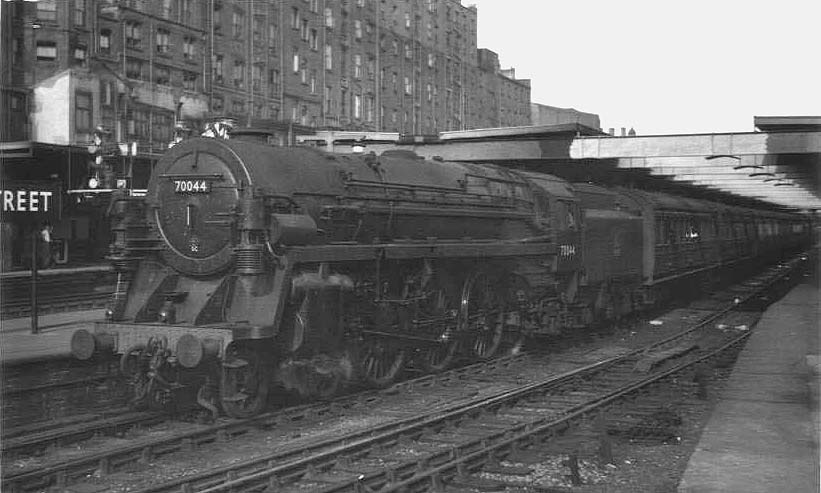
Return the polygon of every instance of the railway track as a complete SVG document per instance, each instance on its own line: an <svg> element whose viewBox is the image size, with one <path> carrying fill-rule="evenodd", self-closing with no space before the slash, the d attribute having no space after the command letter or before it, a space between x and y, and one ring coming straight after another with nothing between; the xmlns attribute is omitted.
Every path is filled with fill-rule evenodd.
<svg viewBox="0 0 821 493"><path fill-rule="evenodd" d="M649 350L655 349L655 355L693 333L693 329L682 335L626 355L615 357L537 382L454 405L447 409L416 415L365 431L257 458L251 463L229 466L140 491L146 493L185 491L217 492L222 491L263 491L270 488L276 491L378 491L386 488L397 491L425 491L445 483L454 476L476 468L476 463L497 462L517 446L522 447L532 439L558 434L571 423L592 413L659 380L675 374L742 342L750 333L743 333L713 351L703 351L671 369L636 378L635 366L645 359Z"/></svg>
<svg viewBox="0 0 821 493"><path fill-rule="evenodd" d="M469 378L481 379L490 374L503 378L505 369L514 374L515 363L527 357L523 353L463 367L435 375L427 375L400 383L389 389L367 391L344 396L330 402L319 402L291 407L243 420L222 420L211 426L188 424L191 430L129 445L88 453L42 467L37 467L4 475L4 485L9 484L24 491L31 491L50 486L60 487L88 474L97 472L112 473L124 468L133 462L151 460L182 450L187 450L207 444L234 439L253 431L285 427L290 423L303 424L337 415L358 406L366 409L378 400L415 388L429 388L437 385L462 384ZM102 419L93 417L45 430L38 428L29 433L12 431L10 440L4 442L2 447L4 462L8 463L25 456L38 455L51 451L58 446L65 446L101 436L122 436L150 425L169 421L169 415L153 413L132 413L124 410L119 414Z"/></svg>
<svg viewBox="0 0 821 493"><path fill-rule="evenodd" d="M656 368L684 357L689 360L678 371L712 356L691 339L718 317L758 297L761 291L788 274L783 266L737 286L723 308L687 330L651 346L536 382L516 385L515 370L505 375L501 368L527 360L524 354L494 362L486 368L481 364L438 375L430 375L406 382L390 390L345 397L329 403L320 403L283 410L252 419L221 424L156 440L88 454L60 462L5 474L3 487L24 491L69 484L91 474L104 475L121 470L134 461L145 463L172 452L190 450L257 431L298 425L307 426L317 418L343 414L358 406L372 407L387 396L407 394L408 389L428 387L456 395L453 386L464 390L470 377L479 382L494 381L502 387L480 396L445 398L445 404L422 412L410 406L392 413L391 418L362 430L308 443L299 443L278 453L239 462L157 486L151 486L143 491L251 491L273 485L279 488L291 483L294 488L327 486L332 491L364 485L378 488L411 480L422 472L417 468L369 465L383 470L369 475L359 471L353 484L349 478L332 487L316 475L324 477L331 466L350 469L358 457L391 447L406 446L413 437L426 437L415 454L431 453L426 467L433 467L433 478L449 478L441 450L431 449L430 443L445 443L443 431L451 427L450 438L459 442L458 436L474 436L478 429L504 429L506 435L547 426L549 419L571 416L590 407L578 417L593 413L591 406L606 403L665 378ZM513 409L537 395L550 396L550 403L529 404L520 411L508 411L504 418L498 418L470 427L476 416L500 409ZM587 388L596 374L606 381L621 373L632 376L639 365L653 371L649 376L620 383L622 376L596 390ZM463 450L450 443L449 450L457 450L460 458L472 454L469 449ZM739 344L749 333L740 333L737 339L725 343L726 347ZM523 423L519 419L525 415L540 416L539 420Z"/></svg>
<svg viewBox="0 0 821 493"><path fill-rule="evenodd" d="M41 271L38 276L38 313L43 314L75 310L103 308L114 290L116 283L116 275L107 268L92 267L90 268L58 269ZM31 304L31 276L24 273L10 273L4 274L0 287L0 317L5 319L30 316Z"/></svg>

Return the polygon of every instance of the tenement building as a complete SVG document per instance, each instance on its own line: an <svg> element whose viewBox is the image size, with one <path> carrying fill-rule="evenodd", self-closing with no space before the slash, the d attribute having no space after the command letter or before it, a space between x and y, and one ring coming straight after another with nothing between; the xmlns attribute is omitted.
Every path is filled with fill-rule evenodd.
<svg viewBox="0 0 821 493"><path fill-rule="evenodd" d="M278 145L295 142L295 135L319 129L397 132L405 134L431 134L442 131L530 124L530 81L515 79L513 70L501 70L495 52L477 49L477 9L455 0L37 0L1 1L2 103L0 110L0 152L3 180L51 180L61 189L61 214L54 235L67 240L73 252L92 259L101 256L91 239L108 229L98 210L105 191L120 186L145 188L152 164L174 138L201 129L206 122L217 117L232 117L237 125L267 128ZM35 226L21 223L13 226L21 231ZM20 242L14 252L23 252L27 247Z"/></svg>

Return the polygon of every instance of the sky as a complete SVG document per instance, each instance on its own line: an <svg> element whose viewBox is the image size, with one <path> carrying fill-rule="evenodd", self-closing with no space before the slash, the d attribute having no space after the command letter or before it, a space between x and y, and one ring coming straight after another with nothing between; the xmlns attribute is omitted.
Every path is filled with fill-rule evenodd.
<svg viewBox="0 0 821 493"><path fill-rule="evenodd" d="M478 46L497 52L502 68L514 67L517 79L531 79L531 102L599 114L602 128L634 128L639 135L691 133L754 132L753 116L821 116L821 0L689 0L685 1L633 0L461 0L464 6L476 5L478 12Z"/></svg>

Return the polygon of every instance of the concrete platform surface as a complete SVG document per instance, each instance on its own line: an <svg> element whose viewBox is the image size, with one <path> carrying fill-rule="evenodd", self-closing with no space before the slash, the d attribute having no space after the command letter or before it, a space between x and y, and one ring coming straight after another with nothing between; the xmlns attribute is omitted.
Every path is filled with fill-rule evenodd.
<svg viewBox="0 0 821 493"><path fill-rule="evenodd" d="M818 371L819 337L821 314L818 285L810 281L797 286L781 300L770 306L759 322L739 357L690 461L678 488L681 493L815 493L819 492L819 442Z"/></svg>
<svg viewBox="0 0 821 493"><path fill-rule="evenodd" d="M70 343L71 337L75 330L81 328L92 329L95 321L103 320L105 315L105 309L69 312L43 315L38 317L39 334L31 334L31 317L4 320L0 321L0 362L4 366L39 360L66 356L70 354Z"/></svg>

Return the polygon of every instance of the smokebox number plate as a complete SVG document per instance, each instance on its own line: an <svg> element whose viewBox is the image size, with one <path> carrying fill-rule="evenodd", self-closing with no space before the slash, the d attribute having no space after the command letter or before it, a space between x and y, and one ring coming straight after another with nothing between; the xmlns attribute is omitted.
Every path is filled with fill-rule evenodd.
<svg viewBox="0 0 821 493"><path fill-rule="evenodd" d="M175 193L210 193L211 189L210 182L207 180L173 180Z"/></svg>

